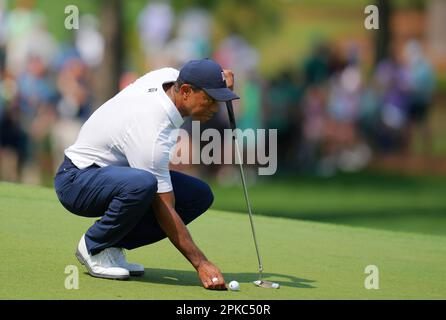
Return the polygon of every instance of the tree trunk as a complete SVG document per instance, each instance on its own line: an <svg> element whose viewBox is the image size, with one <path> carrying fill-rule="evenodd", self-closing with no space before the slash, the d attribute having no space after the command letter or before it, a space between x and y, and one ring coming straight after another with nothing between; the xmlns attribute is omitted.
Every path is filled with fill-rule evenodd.
<svg viewBox="0 0 446 320"><path fill-rule="evenodd" d="M97 82L98 86L97 95L97 105L100 105L117 93L119 89L119 80L123 67L124 50L123 49L123 21L122 14L123 8L122 1L118 0L100 0L100 11L101 31L104 37L105 43L104 57L97 74Z"/></svg>
<svg viewBox="0 0 446 320"><path fill-rule="evenodd" d="M376 0L376 4L378 8L379 12L379 28L376 33L375 40L375 62L376 64L384 58L388 57L390 53L391 31L390 21L392 12L391 0Z"/></svg>
<svg viewBox="0 0 446 320"><path fill-rule="evenodd" d="M429 2L427 13L427 36L429 52L432 59L436 66L441 68L443 71L446 70L446 62L444 58L446 55L446 1L442 0L434 0Z"/></svg>

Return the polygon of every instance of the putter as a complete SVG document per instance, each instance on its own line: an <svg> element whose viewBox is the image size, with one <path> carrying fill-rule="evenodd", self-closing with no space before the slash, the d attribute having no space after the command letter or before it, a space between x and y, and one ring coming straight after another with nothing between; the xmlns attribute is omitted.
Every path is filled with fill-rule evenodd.
<svg viewBox="0 0 446 320"><path fill-rule="evenodd" d="M264 288L270 288L277 289L281 286L279 284L274 282L263 280L262 279L263 266L261 258L258 247L254 225L252 214L251 205L249 200L247 188L245 180L243 166L235 130L236 128L235 116L234 115L232 101L227 101L226 103L230 125L232 132L232 137L235 143L235 147L238 160L239 164L240 172L244 193L245 198L248 211L251 228L256 251L258 262L259 275L259 279L253 282L256 286Z"/></svg>

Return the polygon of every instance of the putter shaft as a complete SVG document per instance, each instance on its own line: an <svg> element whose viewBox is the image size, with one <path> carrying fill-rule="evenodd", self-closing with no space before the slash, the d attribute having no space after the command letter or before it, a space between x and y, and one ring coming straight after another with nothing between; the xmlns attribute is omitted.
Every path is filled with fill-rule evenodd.
<svg viewBox="0 0 446 320"><path fill-rule="evenodd" d="M233 110L232 101L227 101L226 103L230 124L232 131L232 137L235 143L235 147L238 160L239 164L241 178L244 192L245 200L247 205L250 222L254 242L258 261L259 267L259 281L262 278L263 266L258 246L257 241L254 225L252 214L251 206L248 194L247 187L244 175L243 164L238 144L236 133L236 125L235 118Z"/></svg>
<svg viewBox="0 0 446 320"><path fill-rule="evenodd" d="M249 198L246 184L245 180L244 173L241 156L240 153L236 136L235 131L233 131L233 138L235 143L235 147L239 163L240 173L244 191L244 194L248 210L249 217L255 246L256 251L259 265L259 280L261 280L262 276L263 266L261 258L258 247L256 235L254 225L251 206Z"/></svg>

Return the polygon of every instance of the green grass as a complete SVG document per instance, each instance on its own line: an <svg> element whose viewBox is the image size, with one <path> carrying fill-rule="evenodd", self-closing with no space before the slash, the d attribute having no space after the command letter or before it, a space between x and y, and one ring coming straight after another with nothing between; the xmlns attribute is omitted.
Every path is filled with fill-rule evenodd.
<svg viewBox="0 0 446 320"><path fill-rule="evenodd" d="M442 177L430 177L402 176L372 173L359 173L339 175L332 178L323 178L296 176L269 179L263 178L248 188L254 212L258 215L263 215L334 223L399 231L405 231L431 234L446 235L446 200L444 196L446 192L446 179ZM242 189L240 185L225 187L214 184L213 189L216 196L214 208L230 211L246 212L246 207Z"/></svg>
<svg viewBox="0 0 446 320"><path fill-rule="evenodd" d="M365 229L279 218L256 216L255 221L267 279L280 282L282 286L279 290L268 290L255 287L250 283L257 278L257 263L247 216L214 210L210 211L189 226L194 239L211 260L221 268L227 282L234 279L241 283L241 292L216 292L203 289L194 270L167 240L128 253L129 260L143 263L146 268L146 276L128 281L114 281L93 278L85 274L85 270L76 260L73 253L80 236L94 220L77 217L67 212L58 202L53 190L46 188L0 183L1 244L3 254L0 293L0 299L249 299L446 299L446 285L444 281L444 267L446 263L446 237L432 236ZM365 269L369 264L378 266L380 273L380 290L368 290L364 289ZM78 291L64 289L65 271L67 265L78 266L80 274Z"/></svg>

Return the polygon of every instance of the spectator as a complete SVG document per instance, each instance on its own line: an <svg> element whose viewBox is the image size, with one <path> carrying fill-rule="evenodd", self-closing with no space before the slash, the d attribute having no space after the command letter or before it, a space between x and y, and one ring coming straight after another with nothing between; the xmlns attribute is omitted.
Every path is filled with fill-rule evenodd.
<svg viewBox="0 0 446 320"><path fill-rule="evenodd" d="M51 79L47 68L41 58L37 56L30 56L25 71L17 80L20 112L21 116L21 125L26 134L26 169L29 169L26 175L28 182L37 183L44 181L51 181L53 170L51 158L51 143L50 136L51 126L55 120L55 106L58 96L56 89Z"/></svg>
<svg viewBox="0 0 446 320"><path fill-rule="evenodd" d="M330 52L327 44L323 42L316 44L311 55L305 60L303 67L303 73L305 85L309 86L315 84L319 84L327 80L330 74Z"/></svg>
<svg viewBox="0 0 446 320"><path fill-rule="evenodd" d="M4 60L0 55L0 179L13 182L19 182L24 159L25 141L25 134L21 128L20 117L20 110L17 103L17 89L16 84L12 77L6 73L4 66Z"/></svg>
<svg viewBox="0 0 446 320"><path fill-rule="evenodd" d="M407 125L408 111L408 73L397 59L395 53L393 55L379 63L376 69L374 77L377 84L378 92L381 102L381 111L380 130L378 134L379 147L380 151L386 152L401 151L404 149L405 127Z"/></svg>
<svg viewBox="0 0 446 320"><path fill-rule="evenodd" d="M7 14L5 20L6 46L6 66L8 71L15 77L22 73L24 70L29 53L29 44L33 42L32 33L42 21L42 15L33 9L34 5L34 0L18 0L16 3L16 7Z"/></svg>
<svg viewBox="0 0 446 320"><path fill-rule="evenodd" d="M78 133L82 125L92 112L92 95L90 91L91 87L87 71L87 67L81 59L76 57L72 57L65 61L57 77L57 88L60 94L60 98L56 106L57 114L57 119L52 129L51 136L53 145L52 150L53 163L57 164L63 161L63 150L75 142Z"/></svg>
<svg viewBox="0 0 446 320"><path fill-rule="evenodd" d="M431 148L431 135L428 120L427 118L430 106L432 102L435 85L435 79L433 70L431 65L424 55L421 46L415 39L407 43L404 49L406 66L408 77L409 96L408 107L409 126L408 127L408 147L413 146L413 138L416 127L420 127L422 135L423 151L425 155L429 155Z"/></svg>

